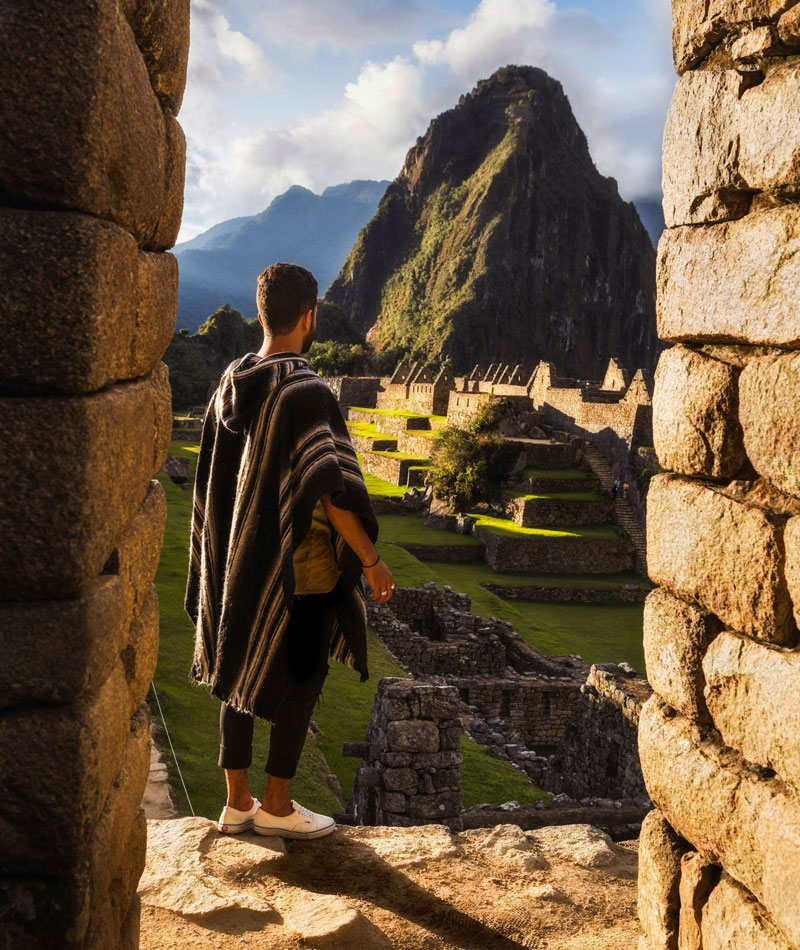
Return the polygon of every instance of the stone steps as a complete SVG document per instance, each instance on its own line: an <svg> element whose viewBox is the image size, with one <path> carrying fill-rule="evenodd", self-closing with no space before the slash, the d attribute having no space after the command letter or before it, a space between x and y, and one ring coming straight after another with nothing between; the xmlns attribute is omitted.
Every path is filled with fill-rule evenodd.
<svg viewBox="0 0 800 950"><path fill-rule="evenodd" d="M614 503L615 517L617 522L630 537L636 550L636 567L639 572L647 577L646 533L630 502L618 495ZM613 484L614 478L610 465L604 455L594 446L587 444L584 449L584 457L600 481L604 489L610 491Z"/></svg>

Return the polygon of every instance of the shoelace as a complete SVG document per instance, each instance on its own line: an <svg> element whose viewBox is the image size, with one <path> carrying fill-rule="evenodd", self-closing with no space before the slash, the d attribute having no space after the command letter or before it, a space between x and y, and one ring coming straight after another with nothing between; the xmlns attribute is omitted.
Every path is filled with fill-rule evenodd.
<svg viewBox="0 0 800 950"><path fill-rule="evenodd" d="M293 800L294 802L295 809L306 817L311 818L313 813L309 809L304 806Z"/></svg>

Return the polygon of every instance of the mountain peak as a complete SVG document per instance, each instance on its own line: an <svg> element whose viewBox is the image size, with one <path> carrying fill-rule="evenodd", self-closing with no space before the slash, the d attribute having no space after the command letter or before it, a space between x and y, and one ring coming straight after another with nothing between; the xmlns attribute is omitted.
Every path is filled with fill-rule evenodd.
<svg viewBox="0 0 800 950"><path fill-rule="evenodd" d="M379 346L406 345L417 359L450 358L458 371L468 370L477 362L554 360L568 372L581 377L599 377L613 354L629 366L652 365L656 353L654 252L634 206L620 198L615 180L599 174L561 84L537 67L510 65L498 70L460 98L457 106L438 115L408 152L399 176L388 187L373 219L366 225L325 298L345 309L357 327Z"/></svg>

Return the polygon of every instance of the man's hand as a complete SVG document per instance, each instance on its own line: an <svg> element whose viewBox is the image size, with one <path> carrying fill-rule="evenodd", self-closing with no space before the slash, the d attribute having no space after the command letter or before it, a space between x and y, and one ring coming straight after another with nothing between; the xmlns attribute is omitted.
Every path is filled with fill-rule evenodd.
<svg viewBox="0 0 800 950"><path fill-rule="evenodd" d="M363 570L364 575L372 591L371 599L380 602L385 602L390 599L393 594L395 586L392 574L388 567L383 560L379 560L377 564L371 567L364 567Z"/></svg>

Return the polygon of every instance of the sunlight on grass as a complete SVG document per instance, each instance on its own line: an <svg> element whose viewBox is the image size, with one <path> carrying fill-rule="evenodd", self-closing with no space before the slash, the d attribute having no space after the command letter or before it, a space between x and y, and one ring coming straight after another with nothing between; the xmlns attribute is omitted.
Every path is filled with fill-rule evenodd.
<svg viewBox="0 0 800 950"><path fill-rule="evenodd" d="M476 527L481 526L499 535L512 537L549 538L575 538L619 540L622 532L614 524L598 525L553 527L549 528L537 527L524 527L509 519L489 516L478 512L467 512L470 516L476 518Z"/></svg>

